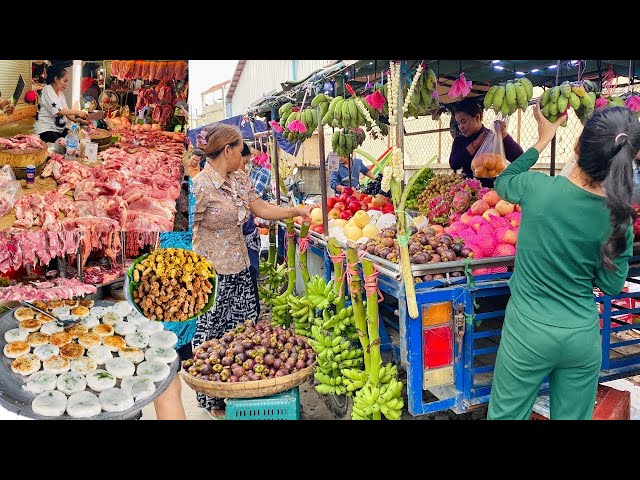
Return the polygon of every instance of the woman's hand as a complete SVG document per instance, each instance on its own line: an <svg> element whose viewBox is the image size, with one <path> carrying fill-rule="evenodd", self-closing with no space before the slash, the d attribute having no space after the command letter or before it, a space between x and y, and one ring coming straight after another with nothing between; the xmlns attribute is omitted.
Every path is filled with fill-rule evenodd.
<svg viewBox="0 0 640 480"><path fill-rule="evenodd" d="M81 118L84 119L88 116L88 112L84 110L80 110L76 112L75 115L76 116Z"/></svg>
<svg viewBox="0 0 640 480"><path fill-rule="evenodd" d="M495 125L500 132L502 139L504 140L508 134L506 122L503 120L496 120L496 125Z"/></svg>
<svg viewBox="0 0 640 480"><path fill-rule="evenodd" d="M296 215L297 216L309 217L310 215L311 210L312 210L319 207L318 205L299 205L295 207L292 209L298 212Z"/></svg>
<svg viewBox="0 0 640 480"><path fill-rule="evenodd" d="M555 123L552 123L543 116L540 109L540 101L539 98L534 107L534 118L536 119L538 126L538 140L534 146L539 153L543 153L542 152L555 136L557 130L564 121L567 115L566 111L561 115Z"/></svg>

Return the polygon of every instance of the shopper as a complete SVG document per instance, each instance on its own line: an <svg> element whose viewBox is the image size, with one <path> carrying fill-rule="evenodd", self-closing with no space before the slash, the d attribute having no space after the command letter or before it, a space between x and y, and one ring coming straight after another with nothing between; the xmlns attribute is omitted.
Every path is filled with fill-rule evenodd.
<svg viewBox="0 0 640 480"><path fill-rule="evenodd" d="M488 419L530 419L534 402L545 377L549 379L551 419L592 419L599 372L602 361L598 311L593 298L594 285L608 295L618 294L624 285L632 252L633 232L632 223L636 216L631 204L633 186L631 162L640 148L640 124L631 111L621 106L597 110L585 125L579 140L577 162L569 176L552 177L529 170L552 139L565 117L552 124L541 115L539 104L534 109L539 138L536 144L505 169L495 182L496 191L504 200L521 205L522 212L514 272L509 284L511 290L495 366L488 415Z"/></svg>
<svg viewBox="0 0 640 480"><path fill-rule="evenodd" d="M461 135L455 136L452 146L449 160L450 166L453 170L462 169L462 173L469 178L474 178L471 163L475 155L487 137L489 130L482 124L483 110L477 99L468 99L460 102L454 107L454 117ZM523 154L523 149L507 132L506 122L498 121L503 141L506 159L511 162ZM479 179L483 185L489 188L493 187L494 179L484 179Z"/></svg>
<svg viewBox="0 0 640 480"><path fill-rule="evenodd" d="M250 213L242 228L242 232L247 250L250 263L249 271L250 273L253 291L256 299L256 319L260 314L260 308L258 296L257 280L259 267L259 255L261 244L260 236L255 221L253 213ZM250 148L245 142L241 153L244 169L246 170L252 159L252 155L259 154L257 150ZM249 178L258 196L265 187L259 180L256 186L256 180L250 174Z"/></svg>
<svg viewBox="0 0 640 480"><path fill-rule="evenodd" d="M257 193L263 200L268 201L271 196L271 174L269 161L265 145L260 145L260 149L254 148L250 148L251 161L249 164L249 177Z"/></svg>
<svg viewBox="0 0 640 480"><path fill-rule="evenodd" d="M43 141L53 143L58 139L67 135L68 130L66 124L67 119L74 121L86 118L88 112L68 108L64 92L67 86L69 79L69 74L67 70L59 65L53 64L47 70L46 84L41 93L41 97L38 103L36 117L36 121L34 125L34 133L40 136ZM79 123L88 123L83 120Z"/></svg>
<svg viewBox="0 0 640 480"><path fill-rule="evenodd" d="M344 188L349 187L349 157L340 156L339 159L339 169L330 173L330 186L336 194L340 194ZM351 188L358 191L360 187L360 174L375 180L376 178L366 165L365 166L362 160L358 158L353 158L351 162Z"/></svg>
<svg viewBox="0 0 640 480"><path fill-rule="evenodd" d="M245 243L242 236L242 225L250 213L266 220L278 220L309 215L311 206L301 206L285 208L270 204L259 198L252 186L246 173L242 171L243 166L241 154L243 147L240 131L235 127L218 123L200 133L197 146L207 155L207 162L204 168L193 180L196 199L193 238L193 249L211 261L218 275L219 291L214 308L197 319L196 333L192 343L194 347L211 338L219 338L228 330L247 320L256 319L258 300L251 285L250 264ZM198 399L201 406L212 411L212 416L223 416L224 400L199 394Z"/></svg>

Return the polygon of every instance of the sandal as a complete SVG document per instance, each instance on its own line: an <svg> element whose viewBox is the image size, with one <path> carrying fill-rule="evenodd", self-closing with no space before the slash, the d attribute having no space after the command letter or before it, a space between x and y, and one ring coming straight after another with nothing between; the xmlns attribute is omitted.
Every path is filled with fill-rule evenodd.
<svg viewBox="0 0 640 480"><path fill-rule="evenodd" d="M199 407L213 420L226 420L226 415L222 415L218 416L212 414L212 410L225 411L224 409L213 409L211 410L204 407Z"/></svg>

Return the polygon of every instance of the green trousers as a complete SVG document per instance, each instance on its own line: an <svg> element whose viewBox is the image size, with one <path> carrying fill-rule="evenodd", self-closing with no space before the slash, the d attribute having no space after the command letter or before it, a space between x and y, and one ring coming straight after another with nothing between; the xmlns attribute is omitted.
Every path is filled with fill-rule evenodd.
<svg viewBox="0 0 640 480"><path fill-rule="evenodd" d="M551 419L567 419L590 420L593 414L602 354L599 327L595 321L592 326L577 328L566 328L547 325L523 317L510 301L506 310L500 345L497 354L488 411L488 419L529 420L536 397L545 377L549 376L550 412Z"/></svg>

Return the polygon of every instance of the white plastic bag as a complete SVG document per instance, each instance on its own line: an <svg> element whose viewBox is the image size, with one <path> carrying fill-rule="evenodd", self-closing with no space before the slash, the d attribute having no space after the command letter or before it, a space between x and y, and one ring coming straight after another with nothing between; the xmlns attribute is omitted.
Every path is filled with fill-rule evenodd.
<svg viewBox="0 0 640 480"><path fill-rule="evenodd" d="M12 170L7 164L0 169L0 217L4 216L9 210L11 210L21 191L21 185L19 181L18 182Z"/></svg>

